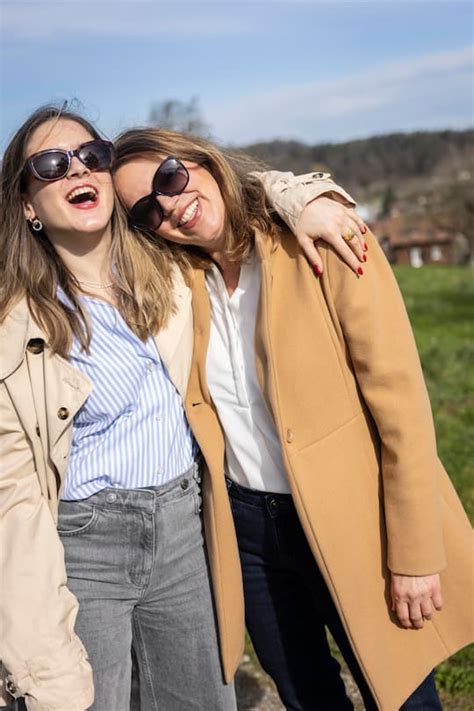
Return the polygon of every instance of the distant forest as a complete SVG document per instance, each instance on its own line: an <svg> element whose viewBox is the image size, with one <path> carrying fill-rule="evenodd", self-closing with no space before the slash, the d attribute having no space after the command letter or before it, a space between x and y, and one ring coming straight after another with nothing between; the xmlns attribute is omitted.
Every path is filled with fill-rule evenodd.
<svg viewBox="0 0 474 711"><path fill-rule="evenodd" d="M392 184L412 178L430 177L448 172L453 176L461 170L474 172L474 129L460 131L448 130L432 132L395 133L337 144L328 143L311 146L297 141L277 140L242 146L241 150L263 161L271 168L303 173L315 170L327 170L338 180L350 189L362 189L375 184Z"/></svg>
<svg viewBox="0 0 474 711"><path fill-rule="evenodd" d="M310 145L294 140L276 140L241 146L227 147L230 152L242 152L252 155L271 168L299 173L323 170L331 173L334 179L352 192L360 199L383 195L388 191L424 191L428 186L455 185L458 191L461 183L463 193L469 189L471 181L474 177L474 129L460 131L450 130L387 134L343 143L329 143ZM168 99L153 103L148 121L152 125L212 137L211 127L203 120L197 96L187 101Z"/></svg>

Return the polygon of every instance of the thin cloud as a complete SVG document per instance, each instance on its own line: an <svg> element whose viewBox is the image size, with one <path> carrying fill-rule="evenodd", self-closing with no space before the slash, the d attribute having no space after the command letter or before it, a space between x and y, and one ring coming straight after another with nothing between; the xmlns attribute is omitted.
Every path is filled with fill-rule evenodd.
<svg viewBox="0 0 474 711"><path fill-rule="evenodd" d="M347 76L331 81L322 81L284 87L250 96L241 96L238 102L226 106L218 105L207 107L207 112L212 118L215 133L220 139L237 143L251 142L270 135L284 137L298 137L302 140L337 139L340 134L358 136L381 131L401 129L410 130L421 127L464 126L473 123L472 96L473 47L465 47L457 50L440 52L416 58L387 63L379 68Z"/></svg>
<svg viewBox="0 0 474 711"><path fill-rule="evenodd" d="M232 8L230 2L227 6L211 3L163 2L148 0L63 0L41 0L34 2L28 0L20 2L2 2L2 39L10 45L20 42L31 40L44 43L67 38L76 43L89 39L111 38L119 40L171 36L184 39L188 37L226 37L252 35L258 32L258 26L248 17L244 17Z"/></svg>

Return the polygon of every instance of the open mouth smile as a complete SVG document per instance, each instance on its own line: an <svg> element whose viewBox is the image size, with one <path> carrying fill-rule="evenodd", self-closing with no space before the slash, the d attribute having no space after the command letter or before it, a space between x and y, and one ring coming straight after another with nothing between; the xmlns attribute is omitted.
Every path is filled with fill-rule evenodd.
<svg viewBox="0 0 474 711"><path fill-rule="evenodd" d="M71 190L66 196L68 203L77 208L84 209L89 209L97 206L99 199L99 192L93 185L81 185Z"/></svg>
<svg viewBox="0 0 474 711"><path fill-rule="evenodd" d="M196 214L199 206L198 200L197 198L190 203L190 205L186 209L178 222L178 227L183 227L192 221Z"/></svg>

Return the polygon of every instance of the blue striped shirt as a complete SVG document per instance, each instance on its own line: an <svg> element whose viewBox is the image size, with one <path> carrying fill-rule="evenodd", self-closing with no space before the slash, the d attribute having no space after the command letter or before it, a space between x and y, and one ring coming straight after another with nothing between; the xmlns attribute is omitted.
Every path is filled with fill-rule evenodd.
<svg viewBox="0 0 474 711"><path fill-rule="evenodd" d="M190 467L195 458L197 447L186 418L181 397L169 377L163 365L153 338L144 343L130 329L116 308L106 302L90 297L83 297L92 324L92 337L89 355L82 352L78 342L74 340L70 361L91 380L94 389L74 418L72 444L67 472L61 498L70 500L86 498L106 487L135 488L161 485L177 477ZM59 298L68 299L60 293Z"/></svg>

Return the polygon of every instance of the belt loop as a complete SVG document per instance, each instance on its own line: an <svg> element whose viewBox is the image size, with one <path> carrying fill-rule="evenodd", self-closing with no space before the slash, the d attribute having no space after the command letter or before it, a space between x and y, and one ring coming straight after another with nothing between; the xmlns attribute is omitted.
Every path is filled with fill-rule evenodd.
<svg viewBox="0 0 474 711"><path fill-rule="evenodd" d="M200 463L201 462L197 461L193 464L194 473L193 471L193 477L198 484L202 483L201 482L201 476Z"/></svg>

